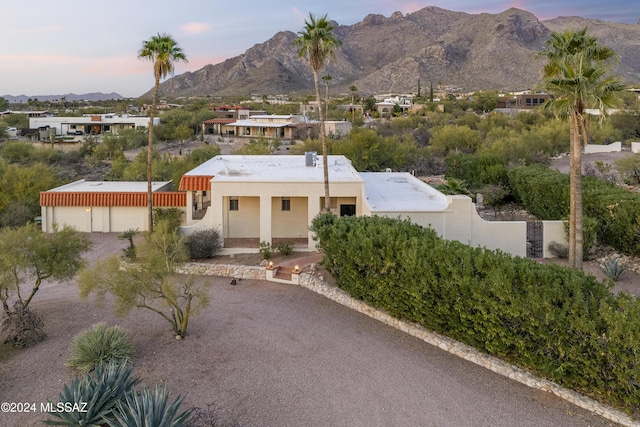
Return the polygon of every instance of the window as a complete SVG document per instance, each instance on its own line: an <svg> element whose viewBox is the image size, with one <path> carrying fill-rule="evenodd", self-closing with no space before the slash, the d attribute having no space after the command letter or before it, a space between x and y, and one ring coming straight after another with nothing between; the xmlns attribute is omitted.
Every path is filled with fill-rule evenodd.
<svg viewBox="0 0 640 427"><path fill-rule="evenodd" d="M291 210L290 199L289 197L282 197L281 204L281 210L284 211L289 211Z"/></svg>
<svg viewBox="0 0 640 427"><path fill-rule="evenodd" d="M238 211L239 209L238 197L230 197L229 202L229 210L232 211Z"/></svg>

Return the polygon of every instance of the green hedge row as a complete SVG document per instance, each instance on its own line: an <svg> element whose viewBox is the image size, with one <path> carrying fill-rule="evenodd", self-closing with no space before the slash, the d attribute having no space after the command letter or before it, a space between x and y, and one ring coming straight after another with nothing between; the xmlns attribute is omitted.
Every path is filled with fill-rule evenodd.
<svg viewBox="0 0 640 427"><path fill-rule="evenodd" d="M583 179L583 214L596 220L598 224L597 231L597 239L601 242L609 245L624 253L640 255L640 194L628 191L610 182L586 175ZM570 195L569 190L569 176L540 165L518 167L509 171L509 178L513 194L527 210L541 219L550 220L558 220L567 218L569 214Z"/></svg>
<svg viewBox="0 0 640 427"><path fill-rule="evenodd" d="M530 260L441 239L431 230L400 220L376 217L337 217L324 213L314 219L312 226L324 255L324 265L335 276L338 286L354 297L386 311L395 317L414 322L537 373L568 387L636 411L640 408L640 306L638 300L627 295L614 296L606 285L581 272L553 265L543 265Z"/></svg>

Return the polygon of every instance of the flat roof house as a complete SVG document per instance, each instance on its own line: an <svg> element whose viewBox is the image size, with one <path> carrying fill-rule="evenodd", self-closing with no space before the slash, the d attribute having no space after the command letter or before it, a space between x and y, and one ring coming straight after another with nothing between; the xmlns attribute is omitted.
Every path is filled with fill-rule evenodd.
<svg viewBox="0 0 640 427"><path fill-rule="evenodd" d="M226 251L257 250L261 241L274 245L289 240L300 250L315 250L315 242L309 228L313 220L324 206L324 183L322 158L314 153L302 155L218 155L183 175L177 192L166 191L170 183L154 183L153 204L158 207L176 207L185 211L181 229L186 235L201 230L214 228L219 230ZM445 195L407 172L378 172L358 173L345 156L328 156L331 211L338 216L359 215L374 215L408 219L419 225L432 228L443 238L492 249L500 249L513 255L527 256L527 224L523 221L484 221L477 212L470 197ZM80 232L120 232L131 229L147 230L146 182L86 182L82 180L41 193L42 231L51 231L54 223L74 225ZM544 230L546 241L563 241L563 229L560 221L553 234Z"/></svg>
<svg viewBox="0 0 640 427"><path fill-rule="evenodd" d="M321 157L308 152L305 156L286 155L260 156L217 156L185 174L180 182L180 190L187 191L187 225L181 229L188 234L201 229L216 228L221 231L225 247L256 247L264 241L274 244L283 241L292 241L299 247L316 248L309 228L313 219L324 207L324 181ZM337 215L375 215L406 218L422 226L431 227L444 238L506 251L515 255L526 256L526 222L486 222L478 215L471 199L466 196L447 196L408 173L381 172L358 173L345 156L328 156L331 204L331 211Z"/></svg>

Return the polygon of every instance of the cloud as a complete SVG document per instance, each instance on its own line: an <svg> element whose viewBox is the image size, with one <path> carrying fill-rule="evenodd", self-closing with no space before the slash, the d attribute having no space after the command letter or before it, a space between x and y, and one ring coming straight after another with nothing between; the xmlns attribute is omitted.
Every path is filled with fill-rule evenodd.
<svg viewBox="0 0 640 427"><path fill-rule="evenodd" d="M296 17L299 22L304 23L307 18L308 18L308 14L306 14L304 13L294 6L291 7L293 13Z"/></svg>
<svg viewBox="0 0 640 427"><path fill-rule="evenodd" d="M184 32L188 34L197 34L202 33L210 29L210 25L200 22L191 22L181 26L180 29Z"/></svg>

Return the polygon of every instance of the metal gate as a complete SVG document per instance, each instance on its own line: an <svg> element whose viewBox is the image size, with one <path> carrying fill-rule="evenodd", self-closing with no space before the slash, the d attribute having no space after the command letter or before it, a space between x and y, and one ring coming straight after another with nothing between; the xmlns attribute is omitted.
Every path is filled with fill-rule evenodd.
<svg viewBox="0 0 640 427"><path fill-rule="evenodd" d="M543 225L542 221L533 221L531 222L527 222L527 257L532 258L543 258Z"/></svg>

